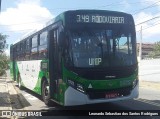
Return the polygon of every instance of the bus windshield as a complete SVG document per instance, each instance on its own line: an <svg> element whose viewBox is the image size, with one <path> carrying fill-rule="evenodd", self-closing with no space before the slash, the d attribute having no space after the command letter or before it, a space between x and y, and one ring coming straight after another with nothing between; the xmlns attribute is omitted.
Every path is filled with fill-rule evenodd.
<svg viewBox="0 0 160 119"><path fill-rule="evenodd" d="M101 29L97 30L91 29L93 30L88 29L76 31L70 31L70 56L72 60L71 60L74 67L84 68L95 67L101 68L102 67L111 67L128 66L132 65L136 63L136 55L134 49L135 51L135 39L134 34L130 31L124 30L124 32L122 27L120 31L120 29Z"/></svg>

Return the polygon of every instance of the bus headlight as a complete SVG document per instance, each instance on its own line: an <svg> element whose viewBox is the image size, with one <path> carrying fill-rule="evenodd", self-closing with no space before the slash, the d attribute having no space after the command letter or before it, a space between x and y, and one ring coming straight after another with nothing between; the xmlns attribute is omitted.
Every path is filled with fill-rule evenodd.
<svg viewBox="0 0 160 119"><path fill-rule="evenodd" d="M80 84L73 81L74 80L67 79L67 84L73 88L83 93L85 92L83 86Z"/></svg>
<svg viewBox="0 0 160 119"><path fill-rule="evenodd" d="M84 93L84 90L82 85L81 84L77 84L77 90L79 90L79 91Z"/></svg>

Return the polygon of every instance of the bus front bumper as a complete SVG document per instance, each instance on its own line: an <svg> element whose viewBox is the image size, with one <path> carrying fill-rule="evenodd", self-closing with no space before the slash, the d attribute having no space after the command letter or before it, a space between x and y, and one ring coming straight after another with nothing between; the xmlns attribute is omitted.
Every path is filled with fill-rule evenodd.
<svg viewBox="0 0 160 119"><path fill-rule="evenodd" d="M69 106L82 105L89 104L100 103L111 102L115 101L126 100L136 98L138 98L139 94L139 82L137 82L137 84L131 92L130 95L126 96L118 97L119 98L105 99L107 98L99 99L89 99L89 97L85 94L78 91L71 87L68 87L68 88L65 93L65 99L64 106Z"/></svg>

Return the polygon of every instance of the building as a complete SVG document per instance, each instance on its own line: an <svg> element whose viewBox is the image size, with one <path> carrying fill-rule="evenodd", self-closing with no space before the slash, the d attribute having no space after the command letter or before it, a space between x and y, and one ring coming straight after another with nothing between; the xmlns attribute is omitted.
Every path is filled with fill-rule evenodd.
<svg viewBox="0 0 160 119"><path fill-rule="evenodd" d="M152 52L154 47L154 43L142 43L142 59L147 58L148 58L150 53ZM139 55L139 51L140 43L137 43L137 55Z"/></svg>

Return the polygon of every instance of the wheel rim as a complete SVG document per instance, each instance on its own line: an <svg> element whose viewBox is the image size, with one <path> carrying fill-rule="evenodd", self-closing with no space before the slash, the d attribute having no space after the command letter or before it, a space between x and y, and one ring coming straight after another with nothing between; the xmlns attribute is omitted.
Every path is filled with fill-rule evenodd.
<svg viewBox="0 0 160 119"><path fill-rule="evenodd" d="M44 90L44 97L47 98L49 94L49 91L46 84L45 83Z"/></svg>
<svg viewBox="0 0 160 119"><path fill-rule="evenodd" d="M45 91L45 95L47 98L48 94L48 90L46 86Z"/></svg>

